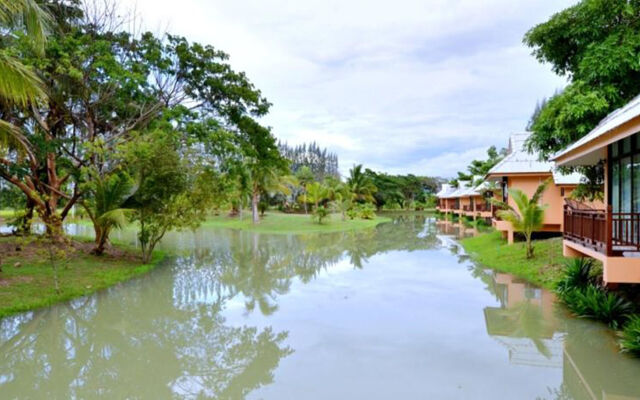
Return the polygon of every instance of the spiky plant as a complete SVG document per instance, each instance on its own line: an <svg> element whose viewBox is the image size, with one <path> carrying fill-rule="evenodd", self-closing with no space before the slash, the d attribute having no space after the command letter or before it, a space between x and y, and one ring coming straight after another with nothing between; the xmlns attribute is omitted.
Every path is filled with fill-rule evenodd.
<svg viewBox="0 0 640 400"><path fill-rule="evenodd" d="M545 205L540 205L540 200L550 181L546 179L537 189L533 196L530 198L522 191L518 189L512 189L508 192L516 205L517 210L508 204L499 202L496 202L501 209L497 214L502 219L511 223L515 231L520 232L524 235L526 242L526 256L529 260L534 257L534 250L532 242L532 234L543 226L544 219Z"/></svg>

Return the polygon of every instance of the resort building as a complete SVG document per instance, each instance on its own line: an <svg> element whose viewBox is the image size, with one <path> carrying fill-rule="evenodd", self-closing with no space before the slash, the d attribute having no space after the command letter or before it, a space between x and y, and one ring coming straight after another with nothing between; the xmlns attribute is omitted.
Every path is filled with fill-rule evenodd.
<svg viewBox="0 0 640 400"><path fill-rule="evenodd" d="M564 223L563 212L564 199L568 197L580 182L582 176L577 173L566 175L559 173L552 162L540 161L541 157L536 153L528 152L525 145L530 133L515 134L510 137L507 153L504 159L490 170L486 179L500 186L500 200L517 210L517 207L509 195L509 190L518 189L524 192L529 197L533 196L540 184L551 178L550 183L542 196L541 203L546 206L542 232L562 232ZM510 244L514 241L515 232L511 223L494 216L492 224L497 230L501 231Z"/></svg>
<svg viewBox="0 0 640 400"><path fill-rule="evenodd" d="M448 213L452 212L453 199L449 196L458 190L450 184L443 184L440 191L436 195L437 200L438 198L438 203L436 207L437 211L444 213Z"/></svg>
<svg viewBox="0 0 640 400"><path fill-rule="evenodd" d="M460 181L459 188L455 188L450 185L443 185L441 191L437 194L438 200L437 210L444 213L453 213L457 215L469 217L473 219L482 218L489 220L492 216L494 211L494 207L490 199L493 195L493 192L488 191L488 183L484 182L480 185L473 187L469 181Z"/></svg>
<svg viewBox="0 0 640 400"><path fill-rule="evenodd" d="M605 206L594 208L566 205L564 211L564 255L574 257L587 256L603 261L603 279L607 284L624 283L640 283L640 95L623 107L615 111L604 119L587 135L556 155L554 159L559 166L592 166L600 164L604 169L604 190Z"/></svg>

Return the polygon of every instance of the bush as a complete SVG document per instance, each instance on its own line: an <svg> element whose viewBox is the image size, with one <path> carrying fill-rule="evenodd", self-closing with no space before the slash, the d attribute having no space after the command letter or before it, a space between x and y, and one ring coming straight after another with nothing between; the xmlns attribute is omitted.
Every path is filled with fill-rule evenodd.
<svg viewBox="0 0 640 400"><path fill-rule="evenodd" d="M363 205L359 206L358 213L359 217L363 219L367 219L371 220L375 218L375 207L371 204L368 203Z"/></svg>
<svg viewBox="0 0 640 400"><path fill-rule="evenodd" d="M352 208L346 211L346 213L347 217L351 220L355 219L358 215L359 213L357 209L353 208Z"/></svg>
<svg viewBox="0 0 640 400"><path fill-rule="evenodd" d="M594 260L589 258L574 258L566 261L565 265L566 269L564 277L558 284L556 289L559 293L576 288L585 288L587 285L595 283L592 273L594 265Z"/></svg>
<svg viewBox="0 0 640 400"><path fill-rule="evenodd" d="M320 224L322 224L323 220L329 217L329 213L328 209L323 206L318 206L314 211L312 215L312 218Z"/></svg>
<svg viewBox="0 0 640 400"><path fill-rule="evenodd" d="M581 317L602 321L614 329L620 329L633 313L634 309L633 304L614 293L605 290L592 284L589 284L585 287L574 287L566 289L559 294L562 300L573 313Z"/></svg>
<svg viewBox="0 0 640 400"><path fill-rule="evenodd" d="M633 353L636 355L640 355L640 315L634 315L629 321L623 330L621 343L621 347L623 351Z"/></svg>

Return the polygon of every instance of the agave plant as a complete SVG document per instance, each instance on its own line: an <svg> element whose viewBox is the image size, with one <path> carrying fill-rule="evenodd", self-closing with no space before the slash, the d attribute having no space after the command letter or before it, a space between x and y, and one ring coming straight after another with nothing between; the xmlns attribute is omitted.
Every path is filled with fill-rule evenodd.
<svg viewBox="0 0 640 400"><path fill-rule="evenodd" d="M506 221L510 222L515 230L522 233L525 237L526 243L526 257L530 259L534 257L534 250L532 242L532 234L542 227L544 219L544 212L546 207L539 204L540 200L550 181L546 179L537 189L533 196L530 198L522 191L518 189L511 189L509 192L517 207L517 210L512 207L508 204L501 202L495 202L502 209L498 211L498 216Z"/></svg>
<svg viewBox="0 0 640 400"><path fill-rule="evenodd" d="M562 300L573 313L581 317L602 321L614 329L619 329L633 314L635 308L633 304L625 299L614 293L589 283L585 288L575 288L567 290L561 293Z"/></svg>

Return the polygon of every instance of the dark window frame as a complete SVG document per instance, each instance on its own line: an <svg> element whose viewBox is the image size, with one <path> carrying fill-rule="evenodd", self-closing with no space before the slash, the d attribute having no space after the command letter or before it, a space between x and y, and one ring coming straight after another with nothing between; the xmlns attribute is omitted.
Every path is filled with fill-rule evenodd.
<svg viewBox="0 0 640 400"><path fill-rule="evenodd" d="M613 196L613 168L614 164L618 165L618 203L617 208L618 212L623 212L622 202L623 182L621 178L623 174L621 161L629 156L632 167L629 172L629 177L631 186L630 191L630 203L629 208L631 213L636 212L633 210L635 189L634 184L634 170L633 165L635 156L640 156L640 132L634 134L610 144L607 147L607 192L607 201L608 205L615 206L612 202ZM630 142L629 151L625 152L623 143L626 139ZM615 145L617 152L616 156L613 156Z"/></svg>

